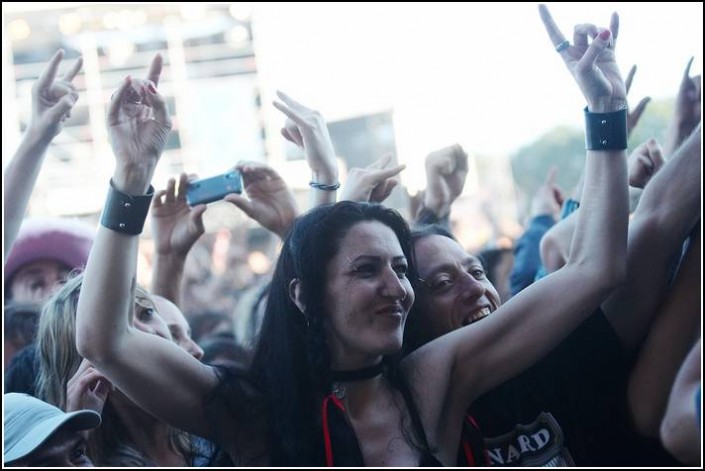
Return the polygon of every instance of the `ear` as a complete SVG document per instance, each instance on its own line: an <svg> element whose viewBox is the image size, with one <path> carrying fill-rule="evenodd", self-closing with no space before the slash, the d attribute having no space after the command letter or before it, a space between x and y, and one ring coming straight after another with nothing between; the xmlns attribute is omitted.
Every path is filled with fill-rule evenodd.
<svg viewBox="0 0 705 471"><path fill-rule="evenodd" d="M302 301L302 293L301 282L297 277L291 280L289 287L289 296L292 301L302 313L305 313L306 306Z"/></svg>

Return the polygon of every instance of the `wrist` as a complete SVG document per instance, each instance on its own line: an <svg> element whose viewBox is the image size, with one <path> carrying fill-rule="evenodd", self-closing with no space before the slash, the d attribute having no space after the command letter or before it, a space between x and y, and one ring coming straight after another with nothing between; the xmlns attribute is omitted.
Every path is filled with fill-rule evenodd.
<svg viewBox="0 0 705 471"><path fill-rule="evenodd" d="M146 166L117 166L112 178L112 184L114 188L122 192L132 195L142 195L146 193L151 181L154 171L154 167L150 165Z"/></svg>
<svg viewBox="0 0 705 471"><path fill-rule="evenodd" d="M311 181L322 184L327 185L335 185L338 181L338 174L337 169L331 169L327 170L312 170L311 177Z"/></svg>
<svg viewBox="0 0 705 471"><path fill-rule="evenodd" d="M432 211L439 219L444 217L449 214L449 205L438 199L430 197L425 197L423 203L423 207L428 210Z"/></svg>
<svg viewBox="0 0 705 471"><path fill-rule="evenodd" d="M588 111L592 113L607 113L619 111L628 108L627 100L626 97L622 98L616 97L611 97L609 98L599 99L588 103Z"/></svg>

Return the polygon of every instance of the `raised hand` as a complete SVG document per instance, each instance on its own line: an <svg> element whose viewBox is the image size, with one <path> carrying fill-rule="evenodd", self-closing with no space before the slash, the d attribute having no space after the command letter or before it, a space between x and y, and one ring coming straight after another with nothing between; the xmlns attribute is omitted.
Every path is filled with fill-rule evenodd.
<svg viewBox="0 0 705 471"><path fill-rule="evenodd" d="M338 174L334 148L324 118L320 113L301 104L279 90L277 94L283 103L273 102L274 106L288 117L281 131L283 137L304 150L305 156L312 173L313 180L318 183L333 184L337 182Z"/></svg>
<svg viewBox="0 0 705 471"><path fill-rule="evenodd" d="M557 167L552 167L548 172L546 177L542 185L538 189L532 200L531 211L532 217L543 215L551 215L555 221L558 218L564 198L562 191L555 183L557 172Z"/></svg>
<svg viewBox="0 0 705 471"><path fill-rule="evenodd" d="M177 255L185 258L192 246L205 231L202 218L206 208L206 204L189 207L186 201L186 194L189 181L186 173L182 173L179 178L178 192L176 186L176 181L172 177L167 184L167 188L156 193L152 202L151 212L152 216L152 227L155 243L155 250L161 255Z"/></svg>
<svg viewBox="0 0 705 471"><path fill-rule="evenodd" d="M114 95L109 108L107 122L110 141L118 163L113 179L116 186L121 190L131 194L142 194L146 190L158 160L163 150L172 126L165 100L158 92L156 87L162 68L162 56L157 54L152 62L146 81L137 81L128 76Z"/></svg>
<svg viewBox="0 0 705 471"><path fill-rule="evenodd" d="M674 105L674 114L672 120L670 121L667 136L664 143L664 154L668 156L672 155L675 151L697 126L701 119L701 75L690 77L690 69L693 60L692 56L686 67Z"/></svg>
<svg viewBox="0 0 705 471"><path fill-rule="evenodd" d="M404 165L389 166L392 162L392 154L387 154L365 168L351 168L348 173L344 187L340 199L342 200L365 202L376 202L380 203L386 199L399 181L394 177L407 167Z"/></svg>
<svg viewBox="0 0 705 471"><path fill-rule="evenodd" d="M543 22L550 39L579 86L588 104L589 112L610 112L625 109L627 105L625 84L620 74L615 58L614 50L619 30L619 16L613 12L610 24L610 29L599 28L592 24L581 24L576 26L574 30L574 44L570 44L555 23L545 5L539 5L539 11ZM593 41L588 41L589 36Z"/></svg>
<svg viewBox="0 0 705 471"><path fill-rule="evenodd" d="M627 134L629 137L638 123L643 113L651 98L647 96L640 100L636 107L629 109L627 117ZM629 72L625 81L626 92L629 94L634 76L638 67L634 64Z"/></svg>
<svg viewBox="0 0 705 471"><path fill-rule="evenodd" d="M628 165L629 185L636 188L644 188L652 177L661 169L665 162L662 149L655 139L651 138L635 148L628 158Z"/></svg>
<svg viewBox="0 0 705 471"><path fill-rule="evenodd" d="M64 55L64 50L59 50L54 55L47 66L42 72L32 88L32 116L28 128L28 132L36 134L37 138L48 142L61 132L63 122L70 116L70 112L78 98L78 94L72 82L81 69L83 61L80 56L60 79L56 78L60 64Z"/></svg>
<svg viewBox="0 0 705 471"><path fill-rule="evenodd" d="M468 172L468 155L458 143L430 153L426 158L425 163L427 185L424 197L424 206L433 211L438 217L443 217L449 213L451 204L458 198L462 192Z"/></svg>
<svg viewBox="0 0 705 471"><path fill-rule="evenodd" d="M66 396L66 412L70 412L87 409L101 414L108 395L114 388L111 382L101 373L87 360L83 359L76 373L68 380Z"/></svg>
<svg viewBox="0 0 705 471"><path fill-rule="evenodd" d="M225 196L224 200L229 202L241 209L244 213L264 227L283 238L298 214L296 202L292 193L282 178L274 169L266 164L258 162L240 162L236 167L242 174L244 188L247 194L247 198L237 193L232 193Z"/></svg>

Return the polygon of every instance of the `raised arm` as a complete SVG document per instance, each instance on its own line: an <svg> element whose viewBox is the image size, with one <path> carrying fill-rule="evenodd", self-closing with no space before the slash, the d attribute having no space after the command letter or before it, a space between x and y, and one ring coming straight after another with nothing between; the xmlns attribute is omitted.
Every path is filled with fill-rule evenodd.
<svg viewBox="0 0 705 471"><path fill-rule="evenodd" d="M17 151L5 170L3 182L4 205L3 209L4 225L4 259L8 256L17 235L42 164L47 149L52 141L61 131L65 120L70 116L70 112L78 98L78 94L72 82L81 69L83 60L79 57L60 79L56 78L61 61L64 55L64 50L58 50L32 87L32 114L30 122Z"/></svg>
<svg viewBox="0 0 705 471"><path fill-rule="evenodd" d="M134 288L139 237L151 197L148 191L154 170L163 150L171 128L171 121L164 98L157 92L156 85L161 69L161 56L156 56L146 82L127 77L113 97L108 113L108 129L116 164L108 199L87 264L77 309L77 348L81 355L90 361L118 388L146 410L179 428L210 437L211 431L203 413L203 399L216 386L216 377L213 371L170 341L138 331L128 321L134 306Z"/></svg>
<svg viewBox="0 0 705 471"><path fill-rule="evenodd" d="M283 103L277 102L273 103L275 107L288 117L281 132L284 138L301 148L304 152L308 164L311 170L311 208L320 205L336 202L336 191L339 186L337 162L332 142L324 118L321 113L310 108L298 102L279 90L277 94Z"/></svg>
<svg viewBox="0 0 705 471"><path fill-rule="evenodd" d="M168 299L174 303L180 305L180 292L186 258L192 246L204 232L203 215L206 209L206 205L200 205L190 208L186 201L186 195L188 184L188 176L184 172L179 176L178 191L175 179L169 179L166 189L155 194L152 204L152 229L155 242L155 255L152 284L152 292Z"/></svg>
<svg viewBox="0 0 705 471"><path fill-rule="evenodd" d="M602 305L606 317L628 351L634 351L645 336L668 283L669 266L680 253L683 242L700 217L701 197L700 177L701 173L701 131L699 126L695 131L649 182L629 223L627 266L627 280Z"/></svg>
<svg viewBox="0 0 705 471"><path fill-rule="evenodd" d="M528 287L486 319L438 338L407 357L418 373L412 376L415 385L423 390L421 396L429 400L423 404L425 417L434 426L441 423L440 434L459 425L459 420L474 398L529 367L559 343L592 312L623 279L626 269L625 259L628 204L626 166L626 91L615 61L612 37L617 35L618 19L614 14L610 30L600 30L592 25L579 25L576 29L574 45L568 47L545 6L540 6L541 15L552 42L572 73L588 104L587 133L600 132L602 119L620 139L614 143L588 140L584 194L569 261L562 269ZM480 309L485 301L474 298L468 293L469 308ZM458 443L451 434L439 438L440 443ZM592 128L596 117L598 129ZM588 45L588 34L593 40ZM448 370L441 365L450 365Z"/></svg>

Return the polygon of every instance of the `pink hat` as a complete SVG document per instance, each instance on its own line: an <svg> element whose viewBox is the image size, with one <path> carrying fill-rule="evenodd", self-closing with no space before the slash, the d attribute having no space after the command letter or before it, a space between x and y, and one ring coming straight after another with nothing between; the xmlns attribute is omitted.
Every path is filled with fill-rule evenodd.
<svg viewBox="0 0 705 471"><path fill-rule="evenodd" d="M8 256L4 267L5 283L8 283L20 268L32 262L43 260L52 260L57 261L72 269L84 267L87 261L90 249L94 239L96 230L84 223L74 219L44 218L29 218L24 220L17 237Z"/></svg>

